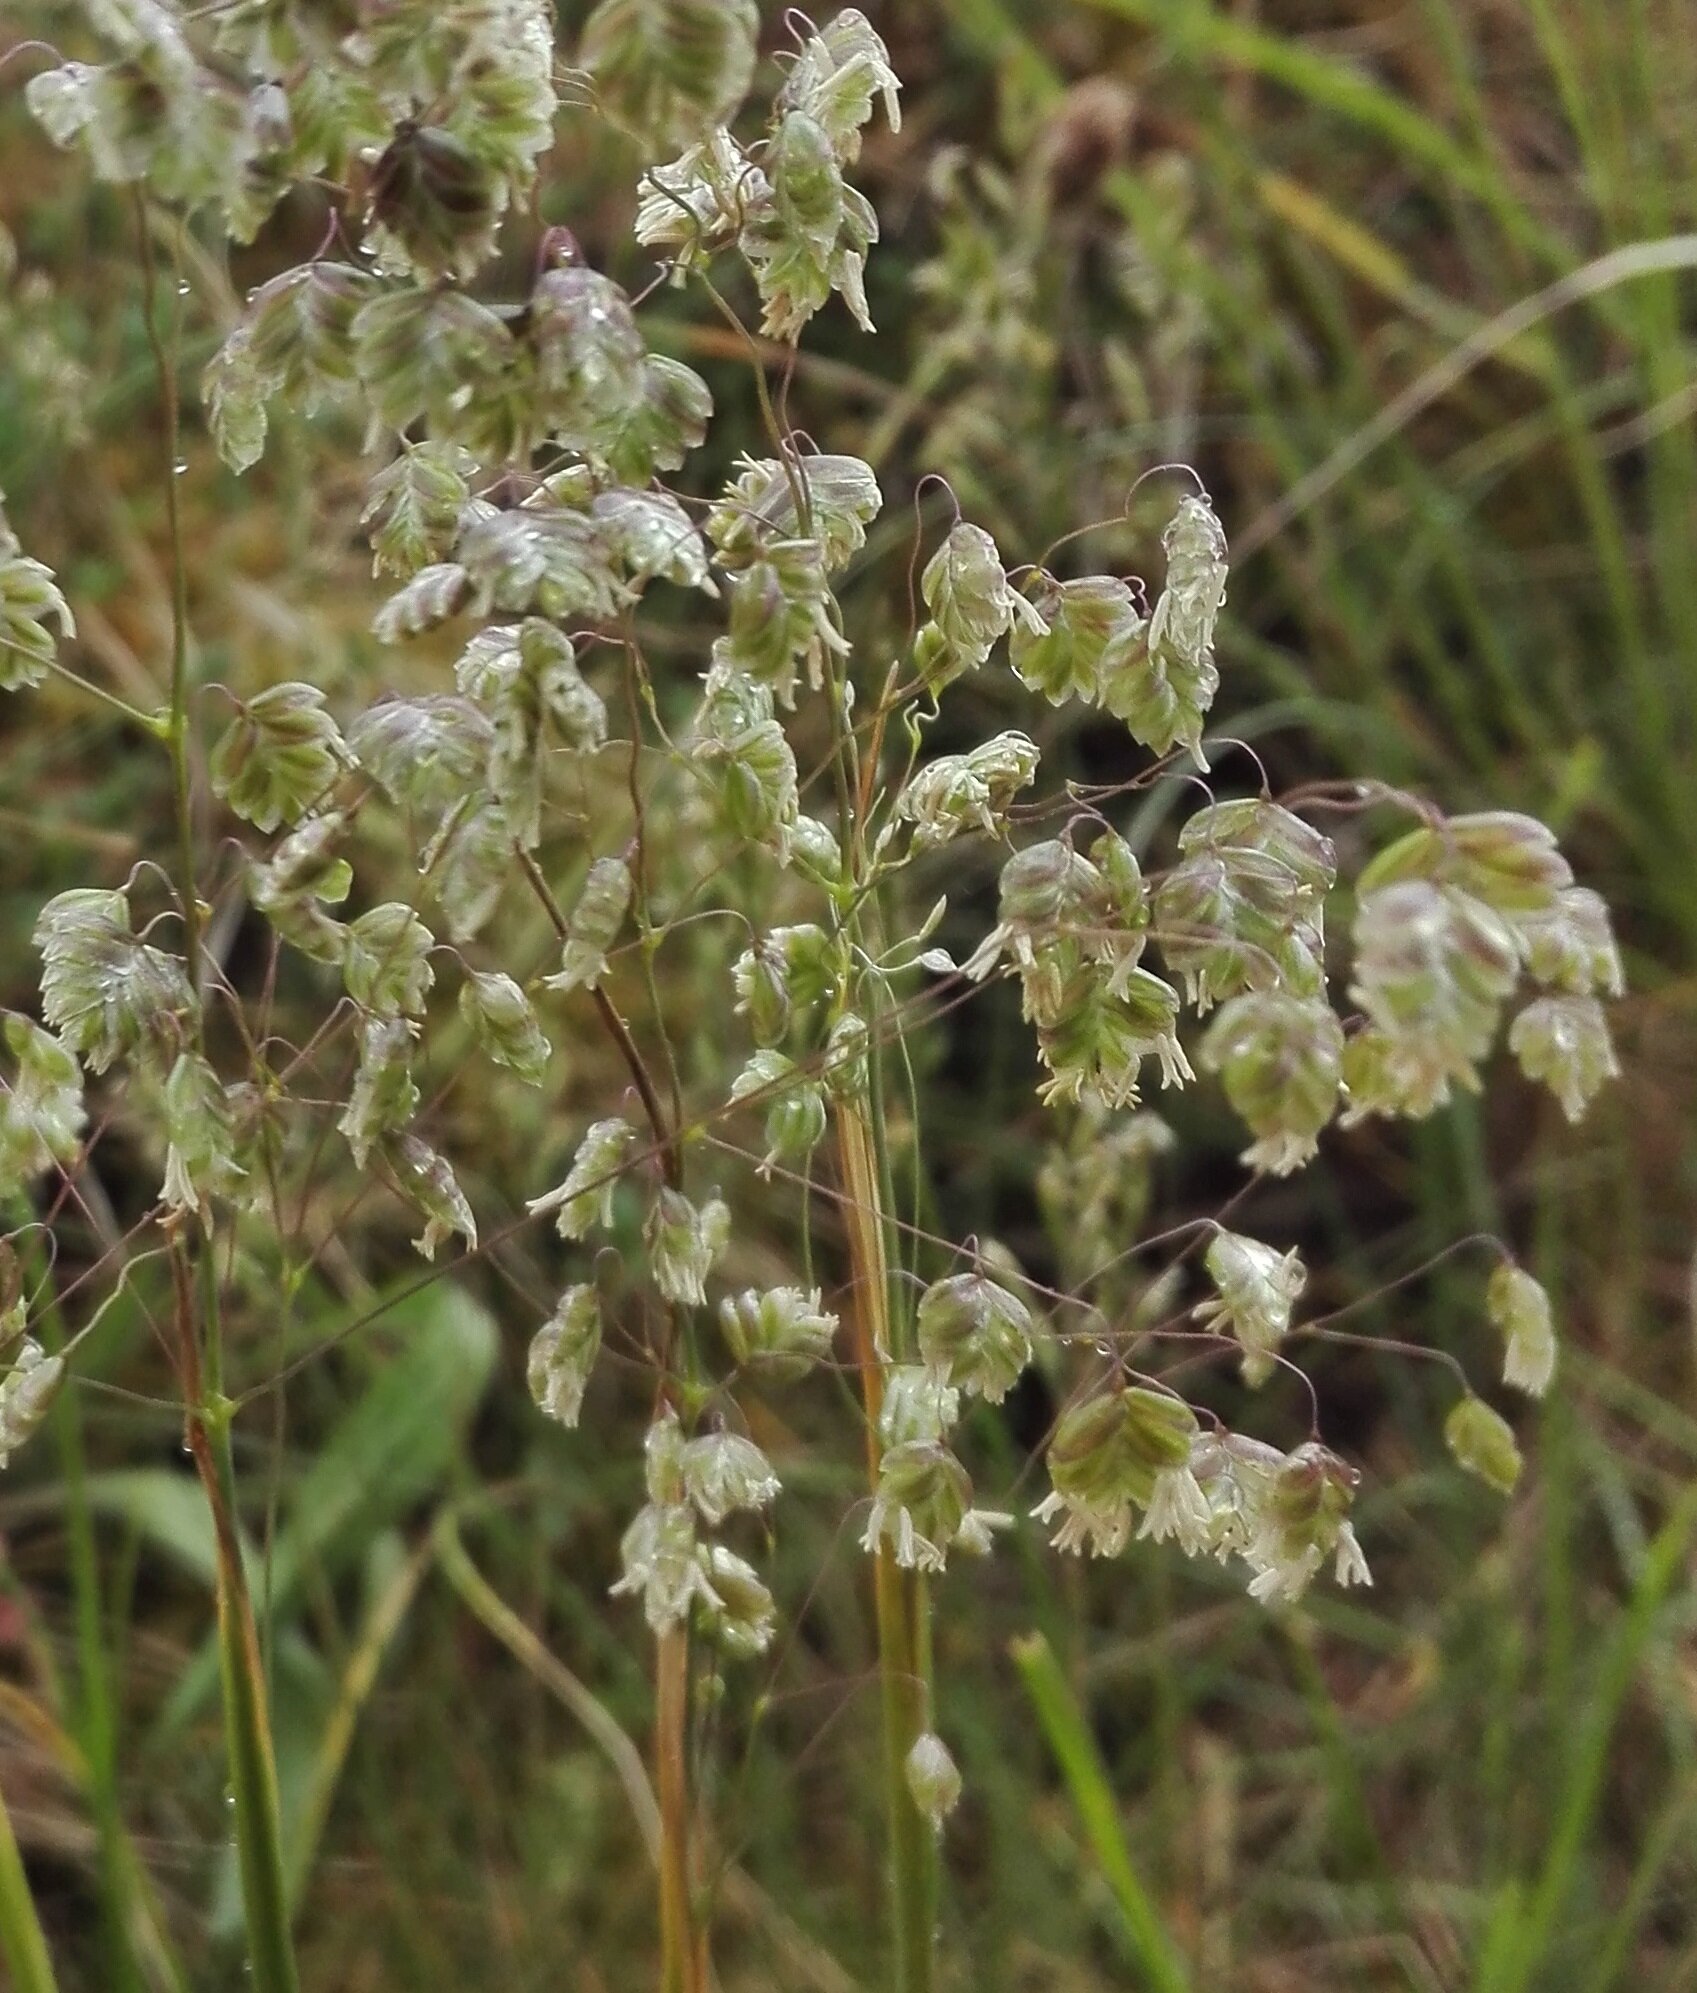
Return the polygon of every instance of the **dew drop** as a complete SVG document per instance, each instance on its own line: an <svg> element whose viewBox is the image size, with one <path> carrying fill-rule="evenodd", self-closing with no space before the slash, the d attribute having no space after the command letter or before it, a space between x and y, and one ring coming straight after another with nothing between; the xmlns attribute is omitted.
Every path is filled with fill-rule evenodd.
<svg viewBox="0 0 1697 1993"><path fill-rule="evenodd" d="M189 466L186 460L179 459L173 465L173 475L182 476L188 471Z"/></svg>
<svg viewBox="0 0 1697 1993"><path fill-rule="evenodd" d="M190 296L191 288L190 283L185 279L180 279L176 287L177 294L180 298Z"/></svg>

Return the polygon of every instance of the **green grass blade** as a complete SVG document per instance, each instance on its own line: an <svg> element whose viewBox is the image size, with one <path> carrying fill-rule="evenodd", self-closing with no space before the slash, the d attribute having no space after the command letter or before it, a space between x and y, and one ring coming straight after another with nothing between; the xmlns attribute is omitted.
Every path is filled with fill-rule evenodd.
<svg viewBox="0 0 1697 1993"><path fill-rule="evenodd" d="M1086 0L1086 5L1158 31L1169 47L1254 73L1385 142L1405 159L1429 169L1451 188L1471 195L1489 206L1507 232L1554 263L1566 261L1560 249L1524 208L1504 200L1500 177L1443 126L1347 62L1307 47L1290 38L1217 13L1207 4L1172 5L1170 0Z"/></svg>
<svg viewBox="0 0 1697 1993"><path fill-rule="evenodd" d="M1565 309L1623 285L1697 267L1697 233L1629 243L1584 264L1497 314L1416 378L1237 537L1240 556L1268 542L1383 445L1407 429L1418 416L1449 393L1471 373L1525 333Z"/></svg>
<svg viewBox="0 0 1697 1993"><path fill-rule="evenodd" d="M399 1298L387 1317L401 1342L362 1395L354 1400L288 1493L287 1518L271 1553L263 1593L266 1612L274 1617L287 1610L304 1578L314 1571L340 1569L376 1532L436 1490L459 1458L463 1434L488 1385L495 1359L498 1332L489 1313L465 1291L443 1283ZM215 1679L214 1657L204 1650L186 1669L159 1721L153 1741L156 1749L170 1747L203 1706ZM151 1495L162 1503L165 1491L153 1489Z"/></svg>
<svg viewBox="0 0 1697 1993"><path fill-rule="evenodd" d="M287 1872L291 1907L297 1910L323 1834L360 1716L376 1684L380 1668L409 1611L432 1557L428 1546L403 1562L373 1600L339 1682L335 1701L318 1740L304 1795L287 1833Z"/></svg>
<svg viewBox="0 0 1697 1993"><path fill-rule="evenodd" d="M1133 1865L1105 1766L1084 1715L1047 1641L1038 1633L1013 1642L1010 1651L1068 1789L1094 1855L1122 1917L1130 1952L1154 1993L1189 1993L1190 1981L1171 1936Z"/></svg>
<svg viewBox="0 0 1697 1993"><path fill-rule="evenodd" d="M4 1799L0 1793L0 1948L10 1969L10 1981L15 1993L57 1993L57 1984L47 1946Z"/></svg>
<svg viewBox="0 0 1697 1993"><path fill-rule="evenodd" d="M1493 1931L1475 1982L1475 1993L1527 1993L1554 1934L1560 1909L1569 1896L1587 1835L1594 1822L1615 1725L1655 1617L1678 1576L1697 1515L1697 1489L1689 1492L1653 1541L1629 1602L1588 1693L1565 1784L1557 1799L1553 1826L1540 1875L1523 1909L1514 1906Z"/></svg>
<svg viewBox="0 0 1697 1993"><path fill-rule="evenodd" d="M498 1331L491 1313L466 1290L443 1282L403 1297L388 1316L399 1345L375 1372L368 1388L348 1409L291 1489L289 1520L272 1552L267 1595L273 1610L291 1596L305 1574L362 1550L375 1532L433 1492L459 1460L464 1433L488 1387L498 1348Z"/></svg>
<svg viewBox="0 0 1697 1993"><path fill-rule="evenodd" d="M1697 1789L1687 1789L1678 1793L1662 1811L1637 1850L1635 1867L1625 1898L1597 1952L1584 1985L1584 1993L1613 1993L1628 1977L1634 1940L1655 1907L1656 1892L1664 1873L1674 1858L1688 1849L1692 1823L1697 1817Z"/></svg>

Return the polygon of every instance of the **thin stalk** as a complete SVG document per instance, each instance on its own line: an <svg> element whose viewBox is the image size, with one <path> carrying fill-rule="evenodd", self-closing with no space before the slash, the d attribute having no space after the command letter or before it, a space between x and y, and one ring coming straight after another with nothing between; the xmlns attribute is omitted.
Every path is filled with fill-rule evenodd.
<svg viewBox="0 0 1697 1993"><path fill-rule="evenodd" d="M699 1913L695 1885L695 1856L688 1758L689 1632L686 1624L668 1628L657 1640L654 1752L660 1815L659 1877L660 1881L661 1993L705 1993L709 1983L707 1926ZM681 1189L683 1175L681 1135L668 1119L652 1075L624 1019L604 988L591 992L601 1021L625 1064L643 1104L669 1185ZM514 852L530 886L562 941L569 932L569 922L534 856L517 843Z"/></svg>
<svg viewBox="0 0 1697 1993"><path fill-rule="evenodd" d="M201 930L200 908L195 883L192 795L188 757L189 657L186 565L177 489L180 416L176 370L159 327L156 306L157 280L145 195L138 186L135 199L143 283L143 317L159 384L165 433L166 476L164 486L167 532L171 555L171 639L169 704L165 722L165 736L170 754L173 804L178 850L186 960L191 984L199 991Z"/></svg>
<svg viewBox="0 0 1697 1993"><path fill-rule="evenodd" d="M918 1736L932 1728L932 1638L929 1585L923 1573L908 1570L900 1573L905 1647L901 1657L903 1698L901 1793L908 1812L919 1818L921 1827L911 1917L897 1910L909 1955L922 1958L923 1970L917 1984L928 1988L932 1976L939 1891L938 1841L933 1824L919 1816L906 1781L906 1757ZM869 1018L871 1045L868 1057L869 1095L873 1110L868 1123L877 1188L876 1219L883 1237L886 1267L900 1261L899 1217L885 1111L887 1096L877 986L873 984ZM885 1275L886 1339L893 1358L905 1362L915 1357L909 1294ZM894 1032L906 1055L905 1036L897 1017Z"/></svg>
<svg viewBox="0 0 1697 1993"><path fill-rule="evenodd" d="M63 681L121 715L125 720L161 738L165 737L166 728L157 716L148 714L94 681L61 664L56 658L49 657L44 660L50 671Z"/></svg>
<svg viewBox="0 0 1697 1993"><path fill-rule="evenodd" d="M922 1580L901 1569L888 1545L881 1540L874 1551L874 1604L878 1643L890 1856L889 1891L895 1993L933 1993L939 1869L935 1833L913 1798L905 1771L914 1744L930 1727L930 1645L927 1595ZM863 1098L838 1101L836 1123L856 1307L853 1312L864 1407L869 1487L876 1498L880 1479L884 1366L899 1354L889 1247L897 1223L885 1136L885 1095L875 1030ZM867 877L866 824L876 773L875 759L861 768L836 672L827 665L826 689L833 746L831 766L844 844L858 890L846 919L852 940L859 938L863 904L877 883Z"/></svg>
<svg viewBox="0 0 1697 1993"><path fill-rule="evenodd" d="M890 1890L895 1974L891 1993L930 1993L935 1983L936 1839L908 1789L905 1766L913 1744L929 1725L929 1641L924 1584L904 1573L882 1543L874 1555L875 1605L885 1740L885 1772L890 1825ZM867 1430L869 1484L876 1495L881 1465L880 1419L885 1367L892 1355L892 1295L886 1233L895 1221L893 1201L885 1197L884 1108L878 1062L871 1059L863 1099L838 1101L836 1123L856 1305L854 1319ZM846 724L843 688L833 661L827 659L824 688L832 739L830 765L844 847L858 891L843 917L852 937L859 923L859 908L869 888L864 834L875 773L860 766L858 737ZM707 294L749 351L762 417L791 490L802 532L812 531L808 481L796 471L792 436L773 403L759 346L728 304L704 278ZM883 732L875 731L874 758Z"/></svg>
<svg viewBox="0 0 1697 1993"><path fill-rule="evenodd" d="M886 1797L890 1832L890 1899L895 1970L894 1993L932 1993L934 1974L937 1868L935 1836L908 1789L905 1766L915 1741L929 1727L928 1644L922 1583L901 1570L888 1546L880 1542L874 1556L874 1595L884 1733ZM885 1221L872 1128L858 1103L843 1101L837 1108L837 1135L844 1187L855 1309L856 1354L867 1418L867 1462L871 1487L877 1488L881 1451L879 1424L890 1345L889 1273L885 1243Z"/></svg>
<svg viewBox="0 0 1697 1993"><path fill-rule="evenodd" d="M625 1064L641 1100L657 1146L668 1183L679 1188L681 1177L681 1148L677 1131L670 1126L655 1083L625 1020L604 989L598 986L591 993L598 1015ZM533 855L522 846L515 844L514 851L529 884L562 942L570 935L569 922Z"/></svg>
<svg viewBox="0 0 1697 1993"><path fill-rule="evenodd" d="M220 1295L209 1227L173 1247L172 1259L179 1363L187 1409L187 1441L211 1511L217 1556L217 1627L229 1775L251 1977L256 1993L298 1993L265 1678L239 1538L230 1424L234 1408L223 1393ZM176 886L182 907L187 975L198 998L204 986L202 917L197 887L189 740L189 650L186 561L176 481L180 431L176 370L158 322L156 274L145 195L136 190L145 327L159 382L164 421L166 513L172 576L170 699L166 724L178 849ZM204 1033L198 1010L195 1035Z"/></svg>
<svg viewBox="0 0 1697 1993"><path fill-rule="evenodd" d="M661 1820L660 1873L661 1943L661 1993L707 1993L706 1933L696 1914L690 1827L691 1799L686 1751L688 1682L688 1633L682 1625L669 1628L657 1638L655 1738L656 1778Z"/></svg>
<svg viewBox="0 0 1697 1993"><path fill-rule="evenodd" d="M50 1956L3 1796L0 1792L0 1949L10 1969L10 1982L16 1993L57 1993L57 1984Z"/></svg>
<svg viewBox="0 0 1697 1993"><path fill-rule="evenodd" d="M1012 1655L1083 1826L1100 1873L1121 1916L1127 1952L1139 1975L1135 1983L1150 1993L1191 1993L1191 1983L1174 1940L1134 1865L1110 1779L1084 1713L1047 1641L1038 1633L1012 1643Z"/></svg>

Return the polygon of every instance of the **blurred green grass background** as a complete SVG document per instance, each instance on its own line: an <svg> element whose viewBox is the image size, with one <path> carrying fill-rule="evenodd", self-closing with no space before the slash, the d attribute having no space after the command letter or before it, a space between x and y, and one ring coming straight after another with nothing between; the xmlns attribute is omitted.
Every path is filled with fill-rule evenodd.
<svg viewBox="0 0 1697 1993"><path fill-rule="evenodd" d="M1329 1416L1362 1464L1377 1588L1284 1622L1155 1555L1081 1571L1017 1553L950 1591L938 1628L942 1709L968 1785L948 1846L950 1987L1007 1993L1158 1987L1573 1993L1697 1986L1697 1593L1693 1589L1692 1215L1697 1192L1697 243L1639 275L1627 250L1697 230L1697 41L1688 0L944 0L870 8L907 86L904 130L867 154L886 239L871 270L876 342L828 325L797 377L798 420L876 462L896 503L936 469L1018 558L1099 517L1152 462L1194 461L1237 542L1218 719L1261 751L1276 781L1370 771L1462 808L1517 805L1546 818L1618 911L1634 994L1623 1015L1625 1076L1577 1139L1514 1088L1403 1137L1357 1136L1335 1175L1286 1214L1324 1261L1333 1305L1474 1227L1511 1237L1559 1297L1568 1335L1561 1389L1527 1434L1534 1472L1506 1516L1487 1510L1438 1458L1429 1380L1350 1355L1320 1374ZM522 1260L397 1307L265 1396L242 1427L309 1986L613 1993L650 1976L650 1880L607 1727L644 1734L646 1653L602 1601L634 1479L624 1433L539 1434L522 1390L522 1350L550 1269ZM209 1547L141 1310L117 1309L57 1434L0 1488L0 1774L70 1989L236 1985L234 1903L207 1640ZM61 568L96 668L137 704L154 703L166 607L153 397L128 207L52 153L21 113L18 64L0 79L0 211L17 247L0 299L0 484L31 549ZM871 1646L859 1553L835 1523L855 1494L824 1465L775 1545L782 1600L808 1608L768 1679L726 1702L710 1795L739 1867L724 1889L721 1973L727 1990L879 1987ZM352 463L289 425L274 463L238 487L196 447L184 485L206 676L253 683L286 670L352 696L377 684ZM0 713L0 1001L28 1001L30 921L48 892L123 872L159 839L164 771L52 689ZM998 1230L1036 1263L1045 1249L1001 1133L1034 1125L1023 1055L992 1012L968 1064L935 1046L931 1189L955 1236ZM247 1334L247 1375L266 1378L369 1314L401 1259L377 1219ZM515 1200L609 1081L585 1045L567 1102L451 1100L456 1155ZM567 118L553 216L628 275L629 154ZM310 251L319 221L286 214L250 270L191 265L190 357L248 282ZM1458 1350L1475 1334L1475 1282L1459 1273L1402 1292L1367 1320ZM750 389L712 325L677 314L669 331L732 412ZM1024 1434L987 1435L1017 1477ZM1148 542L1104 530L1114 560Z"/></svg>

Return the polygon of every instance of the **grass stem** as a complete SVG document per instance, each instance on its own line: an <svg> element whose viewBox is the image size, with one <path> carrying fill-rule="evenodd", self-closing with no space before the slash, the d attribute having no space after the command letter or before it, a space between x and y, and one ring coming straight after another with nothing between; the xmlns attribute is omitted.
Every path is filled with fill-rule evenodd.
<svg viewBox="0 0 1697 1993"><path fill-rule="evenodd" d="M172 1254L179 1369L187 1412L187 1441L212 1514L216 1550L218 1646L233 1818L254 1993L297 1993L268 1697L239 1536L230 1425L233 1406L224 1396L219 1289L209 1226L174 1246ZM172 575L170 701L166 723L187 971L197 998L203 991L203 917L197 889L189 719L190 679L186 557L176 485L180 431L176 366L159 325L157 276L145 194L137 189L136 202L146 332L158 377L164 415L165 497Z"/></svg>
<svg viewBox="0 0 1697 1993"><path fill-rule="evenodd" d="M874 1595L884 1732L886 1800L889 1823L894 1993L931 1993L934 1983L937 1864L936 1838L909 1791L905 1765L914 1743L929 1726L929 1685L923 1631L924 1598L919 1583L901 1570L888 1546L880 1543L874 1557ZM837 1123L856 1310L856 1355L866 1408L868 1472L873 1490L877 1487L881 1450L878 1427L883 1398L884 1367L889 1359L889 1278L876 1152L870 1125L857 1103L844 1102L838 1106Z"/></svg>
<svg viewBox="0 0 1697 1993"><path fill-rule="evenodd" d="M706 1934L696 1913L690 1825L691 1803L686 1750L688 1682L688 1632L676 1625L658 1636L656 1662L655 1750L660 1817L661 1993L707 1993Z"/></svg>
<svg viewBox="0 0 1697 1993"><path fill-rule="evenodd" d="M212 1515L216 1562L217 1645L226 1734L230 1799L244 1909L251 1980L256 1993L299 1993L293 1953L277 1784L264 1673L238 1530L228 1402L208 1393L200 1367L188 1253L181 1245L173 1253L178 1349L188 1411L187 1442ZM203 1246L199 1264L210 1270L210 1258ZM203 1272L203 1290L214 1288L212 1279Z"/></svg>
<svg viewBox="0 0 1697 1993"><path fill-rule="evenodd" d="M655 1755L660 1814L661 1993L704 1993L708 1983L707 1930L698 1913L693 1868L688 1752L688 1629L674 1626L658 1638L656 1658ZM629 1071L650 1124L667 1182L676 1189L682 1185L682 1149L676 1129L669 1123L653 1078L625 1020L604 989L597 987L592 993L599 1017ZM520 844L513 846L521 868L562 941L569 932L569 923L533 855Z"/></svg>

